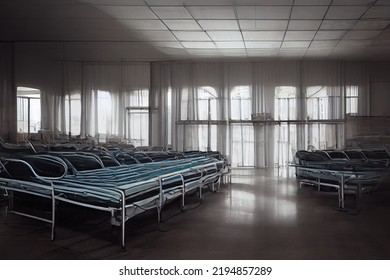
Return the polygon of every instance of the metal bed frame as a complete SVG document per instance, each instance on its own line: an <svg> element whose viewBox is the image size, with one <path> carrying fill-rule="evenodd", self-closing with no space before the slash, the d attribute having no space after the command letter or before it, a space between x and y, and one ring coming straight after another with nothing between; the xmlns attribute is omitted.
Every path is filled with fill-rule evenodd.
<svg viewBox="0 0 390 280"><path fill-rule="evenodd" d="M79 171L73 170L73 175L68 175L69 163L58 157L47 154L29 156L36 158L47 160L62 166L64 171L61 177L47 177L38 175L30 164L22 159L6 159L4 163L0 161L0 167L9 175L6 165L7 162L16 162L26 165L34 175L33 181L7 178L0 178L0 189L3 189L8 197L8 212L49 223L51 227L51 240L55 240L56 210L56 202L64 202L84 207L111 213L111 225L121 226L121 246L125 249L125 227L126 221L143 212L156 208L159 222L161 221L161 210L166 202L180 196L182 209L184 209L186 193L196 188L199 190L199 197L202 198L202 188L212 183L212 190L216 191L215 184L219 186L224 169L223 162L218 160L202 157L175 161L176 165L172 166L173 161L168 161L171 165L161 162L99 169L95 170ZM51 218L49 219L14 210L14 192L18 192L49 199L51 203ZM186 181L184 174L194 171L200 172L200 176ZM173 181L177 181L180 177L179 183L171 187L167 184ZM158 171L154 171L158 165L163 167Z"/></svg>
<svg viewBox="0 0 390 280"><path fill-rule="evenodd" d="M318 191L320 191L322 186L334 188L338 190L338 204L339 208L344 209L345 207L345 191L351 191L356 194L356 199L359 200L364 191L375 191L381 180L381 171L362 171L356 172L352 171L336 170L316 168L311 168L299 166L296 166L296 173L300 188L306 184L316 186ZM300 177L304 174L305 177Z"/></svg>

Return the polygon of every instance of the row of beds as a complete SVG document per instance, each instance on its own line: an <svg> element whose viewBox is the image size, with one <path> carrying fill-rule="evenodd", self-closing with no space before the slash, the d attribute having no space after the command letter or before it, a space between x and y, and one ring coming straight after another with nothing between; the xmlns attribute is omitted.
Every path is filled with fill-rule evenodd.
<svg viewBox="0 0 390 280"><path fill-rule="evenodd" d="M15 146L3 143L0 147L0 185L1 195L8 200L8 212L47 222L51 225L51 239L55 240L56 210L62 202L103 211L110 213L112 225L121 229L121 246L125 248L126 222L137 215L149 210L157 209L157 221L161 222L161 211L166 204L176 199L180 201L181 209L184 210L187 194L197 192L202 200L202 192L206 188L216 192L220 187L222 177L228 172L226 160L217 152L205 152L193 151L184 153L161 151L137 152L117 149L92 146L75 147L63 146L48 147L45 151L37 152L34 148ZM51 218L46 218L31 213L14 210L14 194L19 194L47 199L51 204Z"/></svg>
<svg viewBox="0 0 390 280"><path fill-rule="evenodd" d="M345 196L346 192L354 194L358 202L363 193L378 191L383 189L384 183L389 179L390 173L390 157L389 152L385 149L378 149L376 150L327 150L307 151L303 150L296 153L294 162L296 177L299 182L300 188L304 185L311 185L317 187L318 192L324 187L338 190L338 205L340 209L345 209Z"/></svg>

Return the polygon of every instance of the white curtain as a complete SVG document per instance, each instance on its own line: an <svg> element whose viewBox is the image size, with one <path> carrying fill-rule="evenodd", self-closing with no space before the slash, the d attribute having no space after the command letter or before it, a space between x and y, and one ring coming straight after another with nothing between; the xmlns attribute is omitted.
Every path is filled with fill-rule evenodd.
<svg viewBox="0 0 390 280"><path fill-rule="evenodd" d="M16 90L14 74L14 45L11 43L0 43L0 125L0 136L6 141L16 141L17 124L16 105Z"/></svg>
<svg viewBox="0 0 390 280"><path fill-rule="evenodd" d="M344 143L344 129L346 96L357 99L351 102L356 105L357 114L366 114L369 105L364 102L368 97L367 65L358 62L284 61L268 61L252 63L241 62L231 63L152 63L152 90L151 94L153 119L151 132L156 134L155 143L161 146L171 146L176 150L210 149L217 150L228 156L234 166L250 166L261 167L289 164L297 150L306 149L310 146L317 148L341 148ZM252 122L252 117L259 121Z"/></svg>

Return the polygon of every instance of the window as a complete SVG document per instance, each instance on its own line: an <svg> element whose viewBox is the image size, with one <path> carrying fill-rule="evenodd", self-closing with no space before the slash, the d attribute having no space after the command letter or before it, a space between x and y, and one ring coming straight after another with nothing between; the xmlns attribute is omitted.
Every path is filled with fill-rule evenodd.
<svg viewBox="0 0 390 280"><path fill-rule="evenodd" d="M348 86L346 92L346 114L357 114L358 112L358 86Z"/></svg>
<svg viewBox="0 0 390 280"><path fill-rule="evenodd" d="M17 87L17 129L19 133L28 133L28 135L31 133L37 133L41 128L41 113L40 94L40 90L32 88L22 87Z"/></svg>
<svg viewBox="0 0 390 280"><path fill-rule="evenodd" d="M328 114L329 110L328 106L329 100L330 97L328 97L326 87L320 86L315 86L311 87L307 87L307 117L310 119L320 120L321 119L329 119Z"/></svg>
<svg viewBox="0 0 390 280"><path fill-rule="evenodd" d="M145 146L149 145L149 89L139 89L141 90L131 91L128 94L127 120L128 124L127 133L127 138L132 140L134 146Z"/></svg>
<svg viewBox="0 0 390 280"><path fill-rule="evenodd" d="M231 130L232 136L231 135L232 143L232 166L237 167L254 167L254 156L255 152L254 147L255 147L254 142L254 130L253 125L249 124L247 125L241 124L239 125L233 125Z"/></svg>
<svg viewBox="0 0 390 280"><path fill-rule="evenodd" d="M70 135L80 135L81 113L81 98L80 93L75 93L70 95L66 95L65 100L65 117L66 133Z"/></svg>
<svg viewBox="0 0 390 280"><path fill-rule="evenodd" d="M279 86L275 88L275 92L274 115L274 120L296 120L297 116L296 105L296 88L291 86Z"/></svg>
<svg viewBox="0 0 390 280"><path fill-rule="evenodd" d="M216 91L213 87L205 86L207 87L202 87L198 89L197 95L195 101L196 101L197 109L197 120L208 120L210 116L210 120L216 120L217 118L217 100L218 96Z"/></svg>
<svg viewBox="0 0 390 280"><path fill-rule="evenodd" d="M230 117L231 119L236 120L251 120L252 106L250 91L250 87L248 86L237 86L232 89L230 102L231 106L230 111L231 109Z"/></svg>

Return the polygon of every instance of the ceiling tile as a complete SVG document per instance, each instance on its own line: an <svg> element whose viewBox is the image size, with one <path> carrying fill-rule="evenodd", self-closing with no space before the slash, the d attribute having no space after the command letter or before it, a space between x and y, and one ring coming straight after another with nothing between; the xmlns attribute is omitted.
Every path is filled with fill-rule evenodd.
<svg viewBox="0 0 390 280"><path fill-rule="evenodd" d="M353 5L351 6L358 5L369 5L375 1L373 0L333 0L332 5Z"/></svg>
<svg viewBox="0 0 390 280"><path fill-rule="evenodd" d="M310 44L311 41L290 41L288 42L284 41L281 47L282 48L307 48Z"/></svg>
<svg viewBox="0 0 390 280"><path fill-rule="evenodd" d="M368 19L389 19L390 11L390 6L374 6L376 7L372 7L364 14L363 18Z"/></svg>
<svg viewBox="0 0 390 280"><path fill-rule="evenodd" d="M293 4L293 0L235 0L236 5L291 5Z"/></svg>
<svg viewBox="0 0 390 280"><path fill-rule="evenodd" d="M251 57L268 57L266 58L272 57L276 57L279 49L247 49L247 55Z"/></svg>
<svg viewBox="0 0 390 280"><path fill-rule="evenodd" d="M175 5L184 5L182 4L186 1L184 0L163 0L165 1L157 0L143 0L149 5L155 5L162 6L166 5L170 6Z"/></svg>
<svg viewBox="0 0 390 280"><path fill-rule="evenodd" d="M165 48L172 48L183 49L182 43L181 45L179 42L151 42L150 44L154 46Z"/></svg>
<svg viewBox="0 0 390 280"><path fill-rule="evenodd" d="M287 31L285 36L284 40L289 41L293 41L308 40L312 40L316 33L315 31Z"/></svg>
<svg viewBox="0 0 390 280"><path fill-rule="evenodd" d="M353 31L349 31L344 35L343 39L372 39L379 35L381 32L382 31L364 30L351 30Z"/></svg>
<svg viewBox="0 0 390 280"><path fill-rule="evenodd" d="M207 34L203 31L173 31L173 34L181 41L211 41L211 40Z"/></svg>
<svg viewBox="0 0 390 280"><path fill-rule="evenodd" d="M326 6L294 6L292 11L291 18L292 19L323 19L323 18L328 7Z"/></svg>
<svg viewBox="0 0 390 280"><path fill-rule="evenodd" d="M328 19L359 19L367 9L369 7L365 6L331 6L328 11L325 18Z"/></svg>
<svg viewBox="0 0 390 280"><path fill-rule="evenodd" d="M357 21L355 20L323 20L323 21L320 27L320 30L340 30L351 29Z"/></svg>
<svg viewBox="0 0 390 280"><path fill-rule="evenodd" d="M237 20L198 20L199 25L204 29L202 30L239 30L239 26L238 25Z"/></svg>
<svg viewBox="0 0 390 280"><path fill-rule="evenodd" d="M238 6L236 7L237 11L237 14L239 19L251 19L249 20L258 19L270 19L274 20L279 19L288 19L289 17L290 12L291 8L290 6Z"/></svg>
<svg viewBox="0 0 390 280"><path fill-rule="evenodd" d="M195 20L188 19L186 20L163 20L163 21L167 26L170 30L201 30L201 28Z"/></svg>
<svg viewBox="0 0 390 280"><path fill-rule="evenodd" d="M95 5L127 5L125 6L132 5L138 5L136 6L146 5L144 1L142 0L79 0L79 2L92 4ZM49 1L52 2L56 2L54 1ZM57 2L61 2L59 1L57 0Z"/></svg>
<svg viewBox="0 0 390 280"><path fill-rule="evenodd" d="M245 41L246 48L265 49L280 48L282 42L280 41L266 41L268 42L260 41Z"/></svg>
<svg viewBox="0 0 390 280"><path fill-rule="evenodd" d="M119 21L121 24L122 25L129 29L140 30L167 30L167 27L159 20L119 20Z"/></svg>
<svg viewBox="0 0 390 280"><path fill-rule="evenodd" d="M330 48L335 46L339 41L337 40L325 40L321 41L312 41L310 47L317 48Z"/></svg>
<svg viewBox="0 0 390 280"><path fill-rule="evenodd" d="M215 44L216 44L218 48L245 48L244 42L242 41L232 42L228 42L224 41L226 42L215 42Z"/></svg>
<svg viewBox="0 0 390 280"><path fill-rule="evenodd" d="M185 5L212 5L210 6L219 5L234 5L234 0L211 0L213 1L207 0L182 0ZM157 0L160 1L161 3L161 0Z"/></svg>
<svg viewBox="0 0 390 280"><path fill-rule="evenodd" d="M177 41L170 31L148 31L144 30L146 31L133 31L135 32L145 41Z"/></svg>
<svg viewBox="0 0 390 280"><path fill-rule="evenodd" d="M278 31L279 30L286 30L288 24L288 20L239 20L241 30L270 30L270 31L274 30Z"/></svg>
<svg viewBox="0 0 390 280"><path fill-rule="evenodd" d="M190 13L183 7L177 7L171 6L173 7L163 6L154 6L150 7L156 14L160 19L192 19L192 17Z"/></svg>
<svg viewBox="0 0 390 280"><path fill-rule="evenodd" d="M340 40L336 47L337 48L355 48L353 47L359 48L363 47L368 46L371 44L372 40Z"/></svg>
<svg viewBox="0 0 390 280"><path fill-rule="evenodd" d="M233 6L188 6L187 8L188 10L195 19L235 19L235 15Z"/></svg>
<svg viewBox="0 0 390 280"><path fill-rule="evenodd" d="M318 31L314 39L317 40L335 40L339 39L344 35L345 31Z"/></svg>
<svg viewBox="0 0 390 280"><path fill-rule="evenodd" d="M242 37L241 32L237 31L207 31L208 35L210 36L213 41L238 41L242 40Z"/></svg>
<svg viewBox="0 0 390 280"><path fill-rule="evenodd" d="M283 39L284 33L283 31L244 31L242 32L245 40L254 40L252 41L261 40L265 40L276 41L280 40L281 41Z"/></svg>
<svg viewBox="0 0 390 280"><path fill-rule="evenodd" d="M193 42L190 41L186 42L182 42L183 46L186 48L203 48L207 49L212 48L210 49L216 48L215 44L212 42Z"/></svg>
<svg viewBox="0 0 390 280"><path fill-rule="evenodd" d="M238 19L243 19L254 20L256 16L255 6L238 6L236 7L237 15Z"/></svg>
<svg viewBox="0 0 390 280"><path fill-rule="evenodd" d="M390 0L377 0L375 3L375 5L390 5Z"/></svg>
<svg viewBox="0 0 390 280"><path fill-rule="evenodd" d="M318 30L318 29L321 24L321 20L290 20L288 27L288 30Z"/></svg>
<svg viewBox="0 0 390 280"><path fill-rule="evenodd" d="M353 29L384 29L389 26L390 22L390 20L362 20L357 22Z"/></svg>
<svg viewBox="0 0 390 280"><path fill-rule="evenodd" d="M291 7L287 6L255 6L255 11L256 19L288 19L290 14Z"/></svg>
<svg viewBox="0 0 390 280"><path fill-rule="evenodd" d="M221 55L220 50L215 48L216 49L208 48L189 48L185 50L190 54L191 57L203 57L210 58L220 57Z"/></svg>
<svg viewBox="0 0 390 280"><path fill-rule="evenodd" d="M332 0L295 0L294 5L328 5L330 4Z"/></svg>
<svg viewBox="0 0 390 280"><path fill-rule="evenodd" d="M146 6L97 6L98 9L102 11L115 18L132 19L157 19L157 18L153 12Z"/></svg>
<svg viewBox="0 0 390 280"><path fill-rule="evenodd" d="M306 52L306 49L304 48L294 49L284 48L286 49L282 49L278 52L278 56L282 57L293 58L300 58L304 56Z"/></svg>

